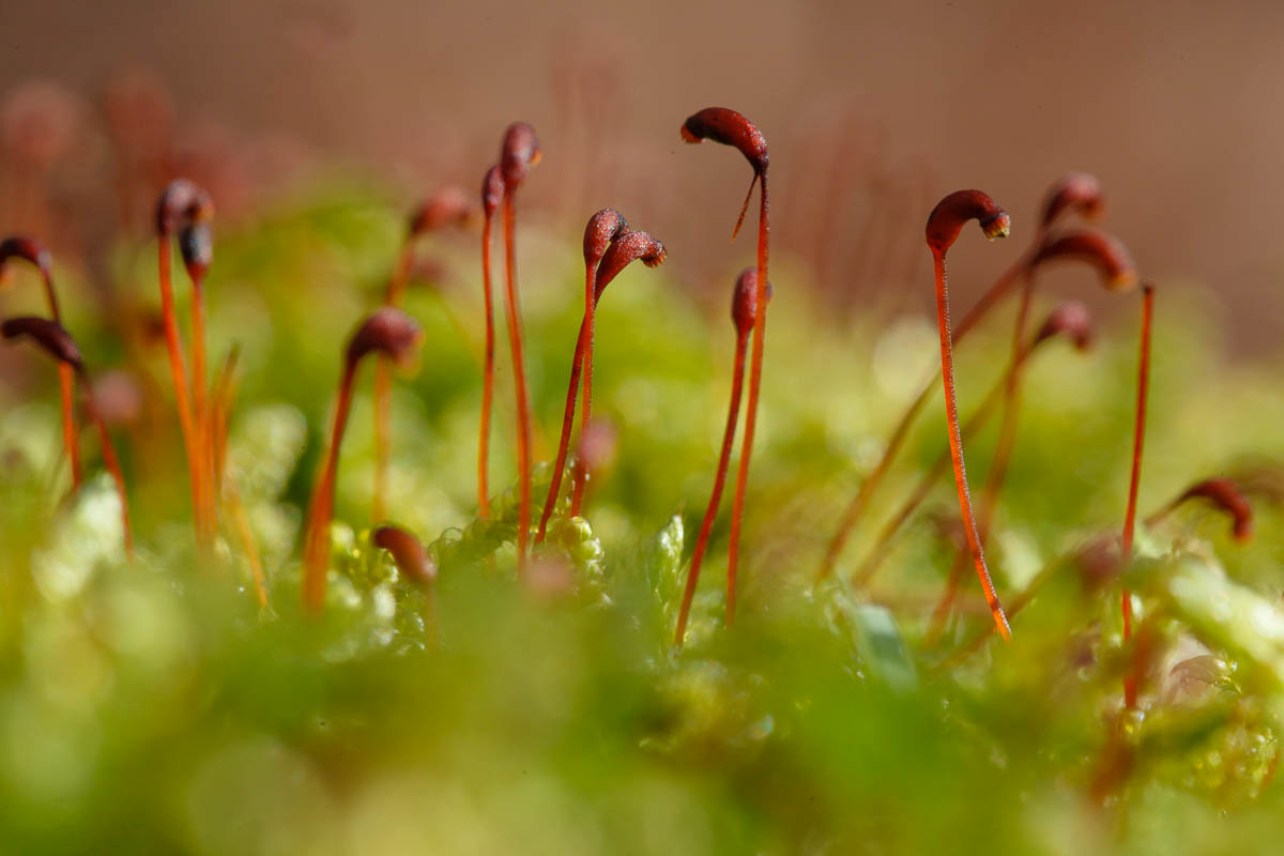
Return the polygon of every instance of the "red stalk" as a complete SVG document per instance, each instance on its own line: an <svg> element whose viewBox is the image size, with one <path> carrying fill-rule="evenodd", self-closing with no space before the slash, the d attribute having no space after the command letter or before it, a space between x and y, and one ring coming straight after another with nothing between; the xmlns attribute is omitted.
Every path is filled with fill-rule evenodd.
<svg viewBox="0 0 1284 856"><path fill-rule="evenodd" d="M356 364L351 363L346 366L340 382L330 441L319 478L314 492L308 517L308 528L305 543L303 585L302 590L304 606L310 612L319 613L324 605L326 586L326 570L328 565L329 527L332 515L334 486L340 448L349 415Z"/></svg>
<svg viewBox="0 0 1284 856"><path fill-rule="evenodd" d="M1059 335L1069 338L1077 350L1085 351L1090 347L1092 339L1091 317L1083 304L1072 301L1061 305L1050 314L1042 327L1026 345L1020 355L1020 365L1009 363L1003 376L999 378L960 430L964 440L969 439L984 427L1000 403L1011 373L1024 369L1025 365L1042 344ZM851 585L858 588L867 585L885 558L891 541L926 498L935 484L951 468L951 455L947 448L920 479L915 489L880 532L869 554L851 578ZM962 578L960 565L955 569L959 571L958 580Z"/></svg>
<svg viewBox="0 0 1284 856"><path fill-rule="evenodd" d="M479 516L484 519L489 516L489 498L488 471L490 428L493 408L495 334L492 281L491 250L494 215L502 199L504 188L500 167L496 165L488 170L483 183L482 197L483 203L482 260L485 323L482 411L480 419L478 465L478 495Z"/></svg>
<svg viewBox="0 0 1284 856"><path fill-rule="evenodd" d="M681 128L681 137L692 144L707 139L734 147L749 161L754 174L732 237L738 233L751 197L754 183L761 182L757 262L756 307L749 372L749 385L744 437L733 498L728 560L726 615L728 626L734 624L739 556L745 496L755 435L765 341L769 246L768 145L760 130L743 115L727 108L710 107L690 116Z"/></svg>
<svg viewBox="0 0 1284 856"><path fill-rule="evenodd" d="M392 377L391 366L386 358L380 357L376 364L374 383L374 419L375 469L372 514L372 520L379 521L384 518L387 492L387 475L391 451L391 399ZM388 286L384 301L385 306L397 307L404 291L413 257L414 233L408 233L400 250L395 269Z"/></svg>
<svg viewBox="0 0 1284 856"><path fill-rule="evenodd" d="M70 369L81 384L86 409L99 432L104 462L115 483L121 506L122 527L126 556L132 559L133 543L124 478L104 421L93 398L91 383L80 352L73 338L57 321L33 316L7 318L0 326L0 337L7 339L29 337L60 366Z"/></svg>
<svg viewBox="0 0 1284 856"><path fill-rule="evenodd" d="M586 409L591 395L592 343L597 292L597 270L603 256L628 225L623 215L613 209L602 209L594 214L587 223L583 243L585 267L585 310L574 353L563 418L562 430L548 495L543 508L535 543L542 543L546 534L546 529L560 490L573 427L577 388L581 372L585 373L584 388ZM587 426L586 420L581 427L581 435Z"/></svg>
<svg viewBox="0 0 1284 856"><path fill-rule="evenodd" d="M594 275L592 299L586 310L585 323L585 339L583 355L583 400L581 438L589 431L592 400L593 327L596 305L607 287L632 262L641 260L646 267L657 267L665 261L667 252L663 244L644 231L628 229L621 218L618 230L603 253ZM569 513L571 517L580 516L588 475L583 458L577 458L573 471L573 486Z"/></svg>
<svg viewBox="0 0 1284 856"><path fill-rule="evenodd" d="M531 455L532 433L530 407L525 373L520 310L516 283L515 194L531 168L540 160L541 152L533 130L529 124L517 122L507 128L501 149L501 168L504 181L504 192L501 206L505 248L506 318L513 366L517 417L517 455L519 490L517 533L517 558L519 573L527 563L531 516Z"/></svg>
<svg viewBox="0 0 1284 856"><path fill-rule="evenodd" d="M1128 499L1122 536L1122 563L1125 567L1131 559L1132 553L1141 468L1143 454L1150 369L1151 339L1153 320L1154 286L1148 283L1143 286L1143 299L1135 425ZM1125 678L1124 688L1126 709L1135 709L1138 685L1143 662L1135 655L1133 671ZM1132 639L1132 613L1131 590L1124 588L1121 595L1121 607L1123 622L1123 637L1126 643Z"/></svg>
<svg viewBox="0 0 1284 856"><path fill-rule="evenodd" d="M203 454L202 430L196 419L191 401L193 382L187 373L179 335L173 296L170 238L181 230L183 256L195 285L209 261L209 233L205 225L214 213L208 194L189 181L179 178L166 186L157 204L155 222L158 244L158 264L166 342L192 489L194 522L198 540L204 549L209 547L213 532L212 510L206 485L207 462ZM194 295L194 314L200 296Z"/></svg>
<svg viewBox="0 0 1284 856"><path fill-rule="evenodd" d="M82 464L78 443L78 429L76 423L73 401L74 393L74 372L68 365L60 363L58 367L60 394L62 429L64 446L68 454L72 475L73 490L78 490L83 482Z"/></svg>
<svg viewBox="0 0 1284 856"><path fill-rule="evenodd" d="M180 341L175 311L171 275L171 253L168 236L161 236L158 248L159 274L165 337L182 437L187 457L196 531L200 540L204 543L205 528L203 514L202 490L199 463L200 458L196 442L186 369Z"/></svg>
<svg viewBox="0 0 1284 856"><path fill-rule="evenodd" d="M515 397L518 422L517 441L517 456L519 487L519 507L517 531L518 567L525 567L531 514L531 451L531 418L525 376L523 348L521 334L520 309L516 288L516 261L514 227L515 221L514 201L511 193L505 193L502 210L506 259L506 317L515 383Z"/></svg>
<svg viewBox="0 0 1284 856"><path fill-rule="evenodd" d="M364 320L354 333L347 344L329 445L311 496L304 541L302 598L305 610L317 614L324 608L329 547L329 528L332 517L339 453L350 411L356 372L362 358L373 352L387 357L399 364L408 361L422 339L422 331L412 319L399 310L384 306Z"/></svg>
<svg viewBox="0 0 1284 856"><path fill-rule="evenodd" d="M757 294L756 269L749 269L741 274L734 293L733 316L737 328L731 394L726 425L712 492L697 538L684 590L675 633L675 645L680 647L683 643L690 610L697 586L701 568L724 488L738 420L744 379L747 348L757 314Z"/></svg>
<svg viewBox="0 0 1284 856"><path fill-rule="evenodd" d="M734 624L738 564L744 505L754 440L764 352L767 297L769 214L767 173L765 167L761 174L759 228L757 257L755 306L762 308L754 314L753 337L744 435L733 500L728 552L727 597L726 613L728 626Z"/></svg>
<svg viewBox="0 0 1284 856"><path fill-rule="evenodd" d="M937 317L940 336L943 388L951 452L960 507L969 549L988 605L997 628L1004 638L1010 640L1011 632L990 576L972 508L959 425L955 387L949 309L946 255L966 220L977 219L988 238L1005 237L1009 229L1009 217L986 194L973 190L955 192L942 200L930 215L926 230L926 239L933 256L937 301Z"/></svg>
<svg viewBox="0 0 1284 856"><path fill-rule="evenodd" d="M93 399L92 388L87 374L81 369L81 379L86 410L98 431L104 463L109 472L117 490L121 508L121 519L126 557L133 560L133 538L129 512L125 481L107 426Z"/></svg>
<svg viewBox="0 0 1284 856"><path fill-rule="evenodd" d="M958 346L965 338L1011 290L1026 272L1037 256L1050 229L1060 218L1071 211L1091 220L1099 217L1105 207L1099 183L1095 177L1084 173L1069 173L1053 184L1046 197L1040 222L1030 248L993 283L956 325L953 331L953 345ZM818 584L831 575L843 550L875 491L886 475L908 436L912 423L930 398L933 389L940 378L939 371L929 379L894 428L881 458L860 486L841 518L835 534L828 545L816 578Z"/></svg>
<svg viewBox="0 0 1284 856"><path fill-rule="evenodd" d="M0 241L0 273L10 258L19 258L34 266L40 275L51 319L61 325L62 321L59 304L52 274L52 257L48 250L34 239L21 236L13 236ZM74 405L74 371L63 363L58 363L63 441L71 468L73 491L78 490L83 482L83 476Z"/></svg>

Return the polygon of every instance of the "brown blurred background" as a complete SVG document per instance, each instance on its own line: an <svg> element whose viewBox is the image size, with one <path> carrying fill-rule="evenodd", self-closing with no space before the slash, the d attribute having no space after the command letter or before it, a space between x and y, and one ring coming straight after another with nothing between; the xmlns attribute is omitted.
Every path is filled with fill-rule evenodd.
<svg viewBox="0 0 1284 856"><path fill-rule="evenodd" d="M1109 228L1131 246L1142 273L1166 286L1198 282L1215 288L1238 352L1273 351L1284 329L1279 292L1284 256L1274 220L1284 179L1284 3L1262 2L856 2L817 0L788 4L649 2L446 3L399 0L264 0L260 2L7 0L0 9L0 99L6 99L4 134L21 136L22 110L13 107L15 92L37 105L66 95L30 81L53 81L84 100L60 106L79 130L72 151L51 168L51 209L32 222L12 148L5 150L5 231L38 226L69 229L89 255L105 245L125 203L110 201L120 171L103 127L103 94L167 92L172 112L171 168L197 172L220 188L220 211L242 215L292 178L335 163L386 180L405 203L444 182L476 186L508 121L524 117L539 130L547 157L529 188L530 209L580 224L597 207L611 203L666 240L676 274L707 284L750 258L751 240L729 249L727 235L749 176L747 165L726 151L686 150L676 132L684 116L711 103L735 107L757 121L771 143L777 268L787 277L790 257L806 258L834 299L850 305L868 296L906 308L931 305L920 227L928 209L942 193L967 185L987 189L1012 212L1019 243L1048 183L1070 168L1092 171L1110 194ZM1010 259L970 239L957 250L960 291L975 293L982 277Z"/></svg>

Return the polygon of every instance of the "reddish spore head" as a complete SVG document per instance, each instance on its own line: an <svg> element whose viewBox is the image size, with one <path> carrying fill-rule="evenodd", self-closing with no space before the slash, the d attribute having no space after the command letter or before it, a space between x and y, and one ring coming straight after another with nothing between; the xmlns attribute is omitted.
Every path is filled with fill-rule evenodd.
<svg viewBox="0 0 1284 856"><path fill-rule="evenodd" d="M466 192L455 184L439 189L412 212L408 225L408 233L412 238L427 233L443 229L450 226L466 226L472 218L474 211L473 205ZM502 196L502 188L498 194ZM484 189L483 196L487 195Z"/></svg>
<svg viewBox="0 0 1284 856"><path fill-rule="evenodd" d="M757 314L757 291L758 273L755 267L744 269L737 279L733 292L731 312L733 322L741 335L748 335L753 329ZM766 292L768 303L774 294L774 287L768 282Z"/></svg>
<svg viewBox="0 0 1284 856"><path fill-rule="evenodd" d="M1127 249L1119 240L1108 234L1093 230L1073 230L1045 241L1030 263L1031 269L1050 262L1065 260L1086 262L1093 265L1099 272L1103 287L1112 292L1129 291L1137 285L1138 277L1133 261Z"/></svg>
<svg viewBox="0 0 1284 856"><path fill-rule="evenodd" d="M1178 498L1176 504L1195 498L1207 500L1232 518L1232 534L1237 541L1244 542L1251 540L1253 532L1253 510L1251 504L1234 481L1226 478L1212 478L1193 485Z"/></svg>
<svg viewBox="0 0 1284 856"><path fill-rule="evenodd" d="M609 246L604 254L598 267L595 297L599 299L608 284L633 261L640 260L648 267L655 267L663 263L667 256L667 252L663 244L646 232L625 228Z"/></svg>
<svg viewBox="0 0 1284 856"><path fill-rule="evenodd" d="M1041 228L1046 230L1065 213L1073 211L1088 219L1098 219L1104 212L1105 204L1099 180L1093 175L1082 172L1071 172L1059 179L1050 189L1046 198L1040 222Z"/></svg>
<svg viewBox="0 0 1284 856"><path fill-rule="evenodd" d="M392 556L402 574L413 584L423 587L428 587L436 580L438 571L436 564L427 553L421 541L408 531L392 525L377 527L372 533L371 540L374 545L389 552Z"/></svg>
<svg viewBox="0 0 1284 856"><path fill-rule="evenodd" d="M756 126L740 113L728 108L710 107L696 113L687 118L680 130L681 138L688 143L698 143L706 139L737 148L753 167L753 177L732 233L732 241L736 238L743 223L753 191L754 185L761 179L764 195L766 191L766 178L769 158L766 140ZM767 202L763 196L764 211Z"/></svg>
<svg viewBox="0 0 1284 856"><path fill-rule="evenodd" d="M52 320L36 316L23 316L6 319L0 326L0 336L9 341L25 337L29 338L56 361L69 365L78 372L83 371L83 361L80 351L69 333L60 325Z"/></svg>
<svg viewBox="0 0 1284 856"><path fill-rule="evenodd" d="M488 218L492 218L500 206L505 190L503 175L500 165L496 164L489 168L484 177L481 192L481 198L484 215Z"/></svg>
<svg viewBox="0 0 1284 856"><path fill-rule="evenodd" d="M757 127L742 114L732 109L720 107L708 107L688 117L680 129L681 138L688 143L698 143L706 139L736 148L743 154L758 175L766 171L769 161L767 142Z"/></svg>
<svg viewBox="0 0 1284 856"><path fill-rule="evenodd" d="M12 258L22 259L37 268L42 276L47 277L52 274L52 256L46 248L33 238L22 236L9 236L0 243L0 275L3 275L7 262Z"/></svg>
<svg viewBox="0 0 1284 856"><path fill-rule="evenodd" d="M979 190L971 189L953 192L942 199L929 215L926 227L926 240L933 252L942 255L952 246L967 221L977 220L985 236L991 240L1008 236L1010 229L1010 218L1006 211L999 207L989 195Z"/></svg>
<svg viewBox="0 0 1284 856"><path fill-rule="evenodd" d="M155 224L158 236L167 237L175 233L186 223L206 222L213 218L214 206L208 193L190 180L180 178L170 182L162 192L157 203Z"/></svg>
<svg viewBox="0 0 1284 856"><path fill-rule="evenodd" d="M585 228L583 243L584 260L587 268L591 268L599 264L607 250L628 228L628 221L619 211L609 208L604 208L592 215Z"/></svg>
<svg viewBox="0 0 1284 856"><path fill-rule="evenodd" d="M191 222L182 228L179 235L179 245L182 258L189 277L195 282L202 282L212 262L213 250L212 230L209 222Z"/></svg>
<svg viewBox="0 0 1284 856"><path fill-rule="evenodd" d="M399 365L403 365L411 360L423 337L422 329L410 316L393 307L381 307L369 316L356 330L349 341L346 353L347 365L354 366L370 352L377 351Z"/></svg>
<svg viewBox="0 0 1284 856"><path fill-rule="evenodd" d="M1034 337L1033 345L1036 346L1047 340L1057 336L1066 336L1072 343L1076 349L1082 352L1091 349L1095 336L1095 330L1090 311L1086 305L1077 301L1068 301L1056 307L1049 315Z"/></svg>
<svg viewBox="0 0 1284 856"><path fill-rule="evenodd" d="M515 122L506 129L501 146L500 169L506 187L509 192L516 191L524 181L530 169L539 163L542 156L542 151L533 127L525 122Z"/></svg>

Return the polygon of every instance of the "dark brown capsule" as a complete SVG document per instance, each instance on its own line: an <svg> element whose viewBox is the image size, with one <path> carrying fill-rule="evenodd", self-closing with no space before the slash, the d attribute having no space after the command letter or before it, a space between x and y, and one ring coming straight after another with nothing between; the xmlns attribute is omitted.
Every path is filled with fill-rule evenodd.
<svg viewBox="0 0 1284 856"><path fill-rule="evenodd" d="M507 127L501 146L500 168L503 180L508 192L515 192L524 181L530 169L538 164L542 157L542 151L532 126L525 122L516 122Z"/></svg>
<svg viewBox="0 0 1284 856"><path fill-rule="evenodd" d="M189 277L195 282L202 282L212 262L213 250L212 228L207 221L193 222L183 226L179 234L179 245L182 258Z"/></svg>
<svg viewBox="0 0 1284 856"><path fill-rule="evenodd" d="M698 143L706 139L736 148L749 162L757 174L762 174L767 169L769 161L767 142L757 127L742 114L732 109L720 107L709 107L689 116L680 129L681 138L688 143Z"/></svg>
<svg viewBox="0 0 1284 856"><path fill-rule="evenodd" d="M489 168L484 177L481 193L482 206L484 215L489 218L493 217L501 204L505 190L505 186L500 166L498 164Z"/></svg>
<svg viewBox="0 0 1284 856"><path fill-rule="evenodd" d="M428 587L435 581L438 573L435 563L427 553L421 541L408 531L392 525L384 525L372 531L371 540L374 545L389 552L392 556L399 570L409 582L422 587Z"/></svg>
<svg viewBox="0 0 1284 856"><path fill-rule="evenodd" d="M411 238L452 226L466 226L472 218L474 211L473 205L465 191L460 187L452 185L440 189L415 209L409 220L408 233Z"/></svg>
<svg viewBox="0 0 1284 856"><path fill-rule="evenodd" d="M346 358L348 366L355 366L364 356L373 351L380 352L395 363L404 364L411 360L423 337L422 329L414 320L399 309L384 306L372 313L356 330L349 341Z"/></svg>
<svg viewBox="0 0 1284 856"><path fill-rule="evenodd" d="M1244 542L1251 540L1253 532L1253 510L1251 504L1243 494L1235 482L1226 478L1212 478L1198 483L1189 488L1173 503L1174 507L1192 499L1205 499L1232 518L1232 534L1237 541Z"/></svg>
<svg viewBox="0 0 1284 856"><path fill-rule="evenodd" d="M1105 205L1099 180L1091 174L1080 172L1071 172L1059 179L1050 189L1044 205L1039 227L1045 230L1049 228L1065 213L1074 212L1088 219L1097 219L1103 214Z"/></svg>
<svg viewBox="0 0 1284 856"><path fill-rule="evenodd" d="M606 287L632 262L640 260L648 267L655 267L663 263L668 255L663 244L648 233L638 230L625 229L609 246L604 254L598 267L595 295L599 299Z"/></svg>
<svg viewBox="0 0 1284 856"><path fill-rule="evenodd" d="M585 227L583 243L583 251L586 268L594 268L599 264L607 250L628 228L628 222L619 211L609 208L604 208L592 215Z"/></svg>
<svg viewBox="0 0 1284 856"><path fill-rule="evenodd" d="M29 338L56 361L69 365L79 372L83 371L83 361L80 351L69 333L60 325L52 320L36 316L22 316L6 319L0 326L0 336L7 340L13 340L25 337Z"/></svg>
<svg viewBox="0 0 1284 856"><path fill-rule="evenodd" d="M1098 231L1081 229L1067 232L1045 241L1029 264L1031 269L1054 261L1082 261L1093 265L1097 270L1106 289L1113 292L1127 291L1135 287L1138 281L1137 273L1130 255L1125 246L1113 236Z"/></svg>
<svg viewBox="0 0 1284 856"><path fill-rule="evenodd" d="M733 291L732 308L732 320L740 334L746 335L753 329L757 313L757 270L754 266L743 270L737 280ZM768 282L766 293L769 302L774 294L774 287Z"/></svg>
<svg viewBox="0 0 1284 856"><path fill-rule="evenodd" d="M185 223L204 222L213 218L214 206L208 193L190 180L181 178L170 182L162 192L157 203L156 214L156 228L159 236L168 237L180 229Z"/></svg>
<svg viewBox="0 0 1284 856"><path fill-rule="evenodd" d="M52 274L52 257L48 250L33 238L22 236L9 236L0 243L0 274L2 274L7 263L11 258L17 258L25 261L37 268L42 276L47 277Z"/></svg>
<svg viewBox="0 0 1284 856"><path fill-rule="evenodd" d="M985 236L991 240L1008 236L1010 229L1010 217L989 195L979 190L971 189L953 192L940 201L929 216L926 228L926 241L934 253L943 254L952 246L967 221L977 220Z"/></svg>
<svg viewBox="0 0 1284 856"><path fill-rule="evenodd" d="M1095 338L1095 331L1091 315L1086 305L1077 301L1068 301L1057 306L1049 315L1034 337L1033 347L1055 336L1066 336L1076 349L1082 352L1090 349Z"/></svg>

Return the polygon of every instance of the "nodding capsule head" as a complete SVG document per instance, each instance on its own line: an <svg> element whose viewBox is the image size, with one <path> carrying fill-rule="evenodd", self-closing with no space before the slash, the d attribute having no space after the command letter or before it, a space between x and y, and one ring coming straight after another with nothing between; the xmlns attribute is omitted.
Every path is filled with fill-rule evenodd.
<svg viewBox="0 0 1284 856"><path fill-rule="evenodd" d="M428 588L436 579L438 570L436 564L427 553L421 541L408 531L392 525L377 527L371 534L371 542L376 546L389 552L392 556L400 571L410 583Z"/></svg>
<svg viewBox="0 0 1284 856"><path fill-rule="evenodd" d="M743 115L733 109L710 106L688 117L680 129L681 138L688 143L699 143L706 138L722 144L734 147L748 160L757 174L762 174L767 170L769 159L767 143L759 129Z"/></svg>
<svg viewBox="0 0 1284 856"><path fill-rule="evenodd" d="M212 262L213 247L212 230L209 222L193 222L183 226L179 236L179 245L182 258L189 277L196 283L202 282Z"/></svg>
<svg viewBox="0 0 1284 856"><path fill-rule="evenodd" d="M615 209L604 208L592 215L585 228L583 243L583 250L586 267L592 267L598 264L609 247L628 227L627 219Z"/></svg>
<svg viewBox="0 0 1284 856"><path fill-rule="evenodd" d="M156 224L157 234L162 237L168 237L181 228L185 223L205 222L213 218L214 206L208 193L190 180L180 178L169 183L159 197L156 210Z"/></svg>
<svg viewBox="0 0 1284 856"><path fill-rule="evenodd" d="M505 186L500 165L496 164L488 169L483 180L481 195L482 204L484 215L489 218L493 216L500 206L505 190Z"/></svg>
<svg viewBox="0 0 1284 856"><path fill-rule="evenodd" d="M646 232L625 228L609 246L604 254L598 267L595 296L599 297L608 285L625 268L635 260L640 260L648 267L655 267L663 263L668 255L663 244Z"/></svg>
<svg viewBox="0 0 1284 856"><path fill-rule="evenodd" d="M347 364L351 367L356 365L364 356L373 351L378 351L399 365L404 365L412 359L423 338L422 329L410 316L395 308L385 306L378 309L364 320L349 340L346 353Z"/></svg>
<svg viewBox="0 0 1284 856"><path fill-rule="evenodd" d="M430 232L439 230L449 226L465 226L473 216L473 207L466 192L455 184L439 189L412 212L408 224L408 233L411 238Z"/></svg>
<svg viewBox="0 0 1284 856"><path fill-rule="evenodd" d="M954 243L966 222L974 219L978 221L986 238L992 240L1008 236L1010 229L1010 216L987 194L979 190L969 189L954 192L946 196L938 203L929 216L925 232L927 243L935 253L943 255Z"/></svg>
<svg viewBox="0 0 1284 856"><path fill-rule="evenodd" d="M1095 176L1082 172L1071 172L1059 179L1050 189L1046 198L1040 222L1041 229L1046 230L1066 212L1073 211L1088 219L1096 219L1103 214L1105 205L1100 182Z"/></svg>
<svg viewBox="0 0 1284 856"><path fill-rule="evenodd" d="M1195 484L1182 494L1174 504L1179 504L1190 499L1201 498L1209 501L1232 518L1232 535L1237 541L1244 542L1251 540L1253 532L1253 510L1251 504L1243 494L1235 482L1226 478L1213 478Z"/></svg>
<svg viewBox="0 0 1284 856"><path fill-rule="evenodd" d="M1061 260L1072 260L1088 262L1096 267L1106 290L1116 292L1129 290L1137 286L1138 276L1130 254L1121 242L1108 234L1092 230L1074 230L1046 240L1029 264L1031 269L1046 263Z"/></svg>
<svg viewBox="0 0 1284 856"><path fill-rule="evenodd" d="M500 166L505 185L509 192L514 191L522 184L531 168L538 164L542 156L542 151L532 126L525 122L515 122L506 129L501 148Z"/></svg>
<svg viewBox="0 0 1284 856"><path fill-rule="evenodd" d="M1082 352L1090 350L1095 338L1095 330L1092 318L1087 306L1079 301L1068 301L1056 307L1048 316L1034 337L1033 347L1057 336L1066 336L1076 349Z"/></svg>
<svg viewBox="0 0 1284 856"><path fill-rule="evenodd" d="M731 312L733 322L739 334L746 335L754 329L757 312L757 291L758 273L756 267L749 267L742 271L737 279L733 293ZM774 287L768 282L766 292L768 303L774 295Z"/></svg>
<svg viewBox="0 0 1284 856"><path fill-rule="evenodd" d="M42 276L49 277L52 273L52 256L46 248L33 238L22 236L11 236L0 242L0 274L3 274L8 261L12 258L21 259L36 267Z"/></svg>
<svg viewBox="0 0 1284 856"><path fill-rule="evenodd" d="M6 319L0 326L0 336L7 340L12 340L24 337L31 338L36 344L56 361L69 365L78 372L83 371L83 359L76 344L68 332L60 325L52 320L36 316L23 316Z"/></svg>

